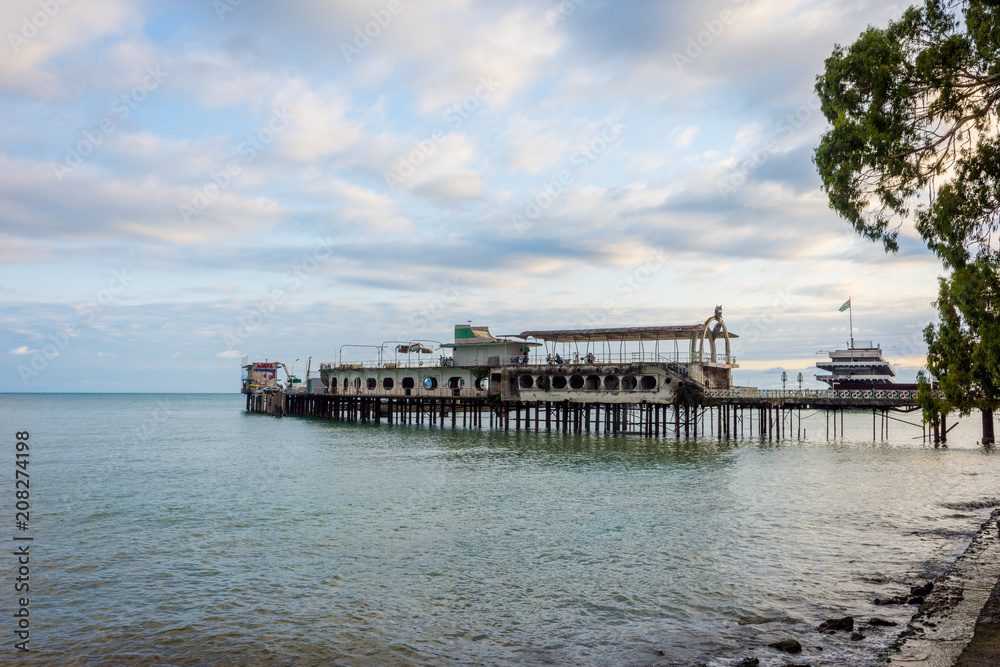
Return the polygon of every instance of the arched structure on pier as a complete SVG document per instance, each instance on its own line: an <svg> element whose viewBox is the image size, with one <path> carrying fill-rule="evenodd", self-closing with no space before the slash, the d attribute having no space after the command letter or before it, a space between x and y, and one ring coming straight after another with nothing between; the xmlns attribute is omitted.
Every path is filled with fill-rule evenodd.
<svg viewBox="0 0 1000 667"><path fill-rule="evenodd" d="M678 367L691 379L707 388L727 388L732 386L731 370L738 366L732 355L730 339L738 336L728 331L722 316L722 307L717 305L713 315L702 324L604 328L568 330L535 330L523 332L517 336L526 340L533 339L545 343L547 352L550 344L587 344L586 352L595 343L607 346L607 355L598 355L598 363L627 363L633 361L673 364L676 371ZM673 354L660 352L660 341L674 341L676 350ZM724 342L725 357L718 356L716 341L721 336ZM626 353L626 343L639 343L639 353ZM705 341L708 340L709 354L705 353ZM686 342L678 351L677 345ZM618 347L617 356L612 346Z"/></svg>
<svg viewBox="0 0 1000 667"><path fill-rule="evenodd" d="M716 307L714 315L707 319L703 325L699 339L699 344L697 356L698 360L705 361L704 353L705 341L708 340L710 345L710 356L709 361L716 362L717 358L716 340L721 332L725 343L725 362L719 362L730 366L733 362L731 352L730 335L722 317L722 305ZM716 323L715 327L710 329L712 322Z"/></svg>

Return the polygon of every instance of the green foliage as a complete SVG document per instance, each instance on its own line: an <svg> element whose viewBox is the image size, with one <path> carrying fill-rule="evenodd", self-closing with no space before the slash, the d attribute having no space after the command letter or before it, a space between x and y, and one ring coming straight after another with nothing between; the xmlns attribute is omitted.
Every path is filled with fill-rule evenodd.
<svg viewBox="0 0 1000 667"><path fill-rule="evenodd" d="M1000 287L1000 275L996 265L981 259L953 271L949 279L941 279L937 304L940 318L938 325L928 325L924 332L928 347L928 369L939 381L941 390L947 403L966 415L974 408L994 410L1000 403L1000 317L992 304L997 304Z"/></svg>
<svg viewBox="0 0 1000 667"><path fill-rule="evenodd" d="M501 394L499 392L495 393L487 393L484 399L484 403L489 407L494 410L498 409L501 406L502 402Z"/></svg>
<svg viewBox="0 0 1000 667"><path fill-rule="evenodd" d="M816 84L824 115L831 125L813 156L832 207L865 237L882 242L890 252L898 249L898 227L911 211L915 198L928 200L916 209L925 212L930 205L928 188L934 179L948 181L952 169L961 161L976 161L976 142L995 128L1000 98L1000 11L993 2L926 0L923 7L910 7L899 20L882 29L868 28L850 48L836 46ZM964 21L950 11L962 8Z"/></svg>
<svg viewBox="0 0 1000 667"><path fill-rule="evenodd" d="M850 48L836 46L815 86L830 127L813 156L831 207L863 236L882 243L887 251L898 251L898 229L911 215L924 241L951 273L940 281L938 326L929 325L924 334L929 346L928 369L938 380L945 400L940 404L927 403L927 409L955 408L966 415L972 408L993 409L1000 403L1000 183L1000 139L997 134L1000 111L1000 3L983 0L925 0L884 29L868 28Z"/></svg>
<svg viewBox="0 0 1000 667"><path fill-rule="evenodd" d="M997 253L993 242L1000 225L1000 141L996 137L982 139L975 148L957 162L954 180L940 186L932 205L918 215L917 228L931 250L940 257L948 268L960 270L971 263L996 261Z"/></svg>
<svg viewBox="0 0 1000 667"><path fill-rule="evenodd" d="M918 387L916 401L918 405L922 408L923 417L923 421L930 425L932 430L936 429L940 422L940 415L947 412L947 410L940 400L933 395L931 383L923 370L919 370L917 377L917 383Z"/></svg>
<svg viewBox="0 0 1000 667"><path fill-rule="evenodd" d="M485 378L489 375L490 371L490 367L486 366L475 366L470 369L470 371L475 380L481 380Z"/></svg>
<svg viewBox="0 0 1000 667"><path fill-rule="evenodd" d="M536 381L538 388L544 391L549 391L550 387L550 378L546 375L540 375Z"/></svg>

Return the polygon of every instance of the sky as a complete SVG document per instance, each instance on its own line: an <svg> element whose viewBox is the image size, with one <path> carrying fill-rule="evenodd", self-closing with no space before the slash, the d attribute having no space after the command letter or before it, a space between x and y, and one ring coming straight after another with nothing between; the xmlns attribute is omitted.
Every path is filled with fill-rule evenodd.
<svg viewBox="0 0 1000 667"><path fill-rule="evenodd" d="M720 304L729 330L737 333L735 382L741 386L780 387L782 370L815 389L817 351L843 347L850 336L848 313L837 310L850 296L855 338L880 344L902 382L912 381L926 351L921 332L934 318L940 265L906 222L895 256L859 237L829 208L811 157L826 126L812 86L836 44L851 44L867 26L886 26L907 5L865 0L535 1L292 0L280 3L227 0L144 2L136 0L6 0L0 11L0 303L0 392L238 392L241 356L294 363L297 373L340 358L342 346L419 339L449 342L455 324L471 322L505 335L527 330L700 323ZM343 359L373 356L363 348L346 348Z"/></svg>

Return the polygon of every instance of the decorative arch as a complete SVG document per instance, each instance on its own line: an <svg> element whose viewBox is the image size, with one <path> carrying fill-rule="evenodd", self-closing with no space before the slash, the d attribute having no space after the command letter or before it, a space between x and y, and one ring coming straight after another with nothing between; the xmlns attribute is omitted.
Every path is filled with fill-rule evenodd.
<svg viewBox="0 0 1000 667"><path fill-rule="evenodd" d="M717 353L716 340L721 332L725 343L725 353L727 366L732 364L730 337L725 323L722 316L722 306L716 306L714 315L707 319L704 324L698 339L698 353L697 358L704 363L704 356L705 340L709 342L711 358L714 362ZM717 323L714 328L710 328L713 322Z"/></svg>

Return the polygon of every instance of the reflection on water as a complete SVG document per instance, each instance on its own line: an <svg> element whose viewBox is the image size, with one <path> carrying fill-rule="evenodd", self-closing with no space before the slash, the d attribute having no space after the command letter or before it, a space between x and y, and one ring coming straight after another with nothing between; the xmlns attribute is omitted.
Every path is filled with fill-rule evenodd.
<svg viewBox="0 0 1000 667"><path fill-rule="evenodd" d="M847 437L836 441L688 440L357 425L243 414L240 396L172 396L172 415L143 439L113 437L155 410L157 396L2 396L7 430L30 428L34 444L33 499L38 516L37 617L39 661L84 664L109 660L144 663L241 662L263 664L563 664L728 664L752 654L766 664L784 664L766 643L794 636L807 648L801 660L814 665L871 665L915 610L870 604L938 575L966 544L997 496L998 457L985 454L958 428L948 450L923 446L911 430L891 429L889 442L871 442L871 415L847 415ZM814 632L820 621L845 615L888 618L901 626L869 631L861 642ZM808 434L823 433L821 415L803 420Z"/></svg>

